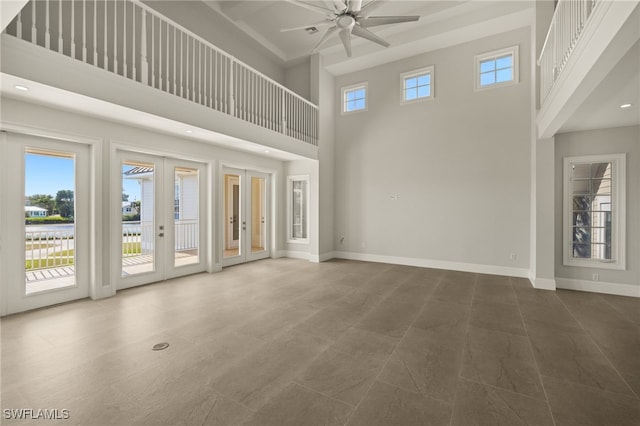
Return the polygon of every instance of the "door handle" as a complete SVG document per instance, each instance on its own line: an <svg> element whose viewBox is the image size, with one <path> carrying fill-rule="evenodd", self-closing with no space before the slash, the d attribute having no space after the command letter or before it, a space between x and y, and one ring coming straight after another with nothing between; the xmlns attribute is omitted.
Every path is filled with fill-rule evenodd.
<svg viewBox="0 0 640 426"><path fill-rule="evenodd" d="M164 233L162 232L160 233L158 233L158 237L164 237Z"/></svg>

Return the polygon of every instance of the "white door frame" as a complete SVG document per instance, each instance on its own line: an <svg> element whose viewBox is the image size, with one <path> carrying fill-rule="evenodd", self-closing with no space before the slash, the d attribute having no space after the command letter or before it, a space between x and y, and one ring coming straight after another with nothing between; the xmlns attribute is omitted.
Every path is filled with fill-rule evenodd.
<svg viewBox="0 0 640 426"><path fill-rule="evenodd" d="M272 236L271 215L271 202L272 204L271 182L273 178L272 174L263 172L229 166L221 166L221 185L220 185L222 196L221 217L223 234L218 245L221 249L222 266L224 267L266 258L271 257L271 240ZM240 175L240 238L239 255L225 258L224 253L226 246L224 239L224 235L227 231L227 227L225 209L227 208L224 193L225 180L224 177L227 174ZM264 251L252 253L251 248L252 229L251 216L251 177L257 177L265 179L264 196L265 194L264 207L264 220L265 232Z"/></svg>
<svg viewBox="0 0 640 426"><path fill-rule="evenodd" d="M93 144L95 140L80 140L57 134L48 135L42 131L34 132L29 129L16 128L16 133L3 134L1 141L3 145L3 153L2 168L5 174L2 179L20 183L11 187L3 185L2 189L6 202L3 207L3 233L6 239L3 256L6 275L6 281L1 283L2 289L2 315L33 309L83 298L99 296L96 286L96 278L92 271L95 264L95 251L97 244L91 233L95 228L95 210L90 207L95 204L94 190L97 185L92 171L96 158ZM75 285L67 287L26 295L25 270L25 250L6 250L18 244L23 248L25 244L24 219L25 152L29 148L38 150L74 154L75 158L74 189L75 212L74 251L74 265Z"/></svg>
<svg viewBox="0 0 640 426"><path fill-rule="evenodd" d="M116 159L113 171L114 179L114 188L112 192L112 227L116 232L112 232L111 249L113 263L112 268L112 273L116 283L116 290L123 289L205 271L208 263L207 242L207 231L209 222L206 218L207 204L207 167L205 163L175 158L161 154L151 154L123 148L118 148L115 155ZM122 261L121 194L122 165L123 161L131 161L154 164L154 222L152 226L154 234L154 260L155 268L151 271L124 277L122 275ZM198 184L198 262L190 265L176 266L174 260L175 240L173 212L174 204L173 194L174 190L174 173L175 167L185 167L197 169L199 173Z"/></svg>

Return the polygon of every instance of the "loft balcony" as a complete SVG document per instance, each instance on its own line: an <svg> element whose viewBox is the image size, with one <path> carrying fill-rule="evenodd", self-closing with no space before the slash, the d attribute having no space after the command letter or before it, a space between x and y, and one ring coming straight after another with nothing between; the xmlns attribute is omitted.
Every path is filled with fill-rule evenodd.
<svg viewBox="0 0 640 426"><path fill-rule="evenodd" d="M553 136L578 109L585 100L606 77L638 40L639 34L637 30L640 17L640 1L636 0L623 1L609 0L558 0L543 47L538 60L540 83L539 90L540 108L537 119L539 137L546 138Z"/></svg>
<svg viewBox="0 0 640 426"><path fill-rule="evenodd" d="M196 126L235 138L313 158L317 157L318 135L318 108L310 102L161 14L136 0L98 1L35 0L26 4L2 34L2 74L20 77L82 95Z"/></svg>

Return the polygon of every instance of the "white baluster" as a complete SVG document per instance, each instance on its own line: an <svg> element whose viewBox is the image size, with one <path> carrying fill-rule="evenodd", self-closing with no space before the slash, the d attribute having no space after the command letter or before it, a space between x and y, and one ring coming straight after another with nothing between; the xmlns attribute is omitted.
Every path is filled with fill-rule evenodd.
<svg viewBox="0 0 640 426"><path fill-rule="evenodd" d="M196 45L196 41L195 39L191 37L192 43L191 56L192 54L192 63L191 86L191 100L195 102L196 98L195 94L196 78L196 55L195 51Z"/></svg>
<svg viewBox="0 0 640 426"><path fill-rule="evenodd" d="M166 56L165 54L166 60L166 76L165 74L166 80L166 90L169 94L171 89L170 80L170 27L168 22L166 25Z"/></svg>
<svg viewBox="0 0 640 426"><path fill-rule="evenodd" d="M16 31L16 35L18 39L22 39L22 11L19 11L17 17Z"/></svg>
<svg viewBox="0 0 640 426"><path fill-rule="evenodd" d="M83 8L83 14L82 25L83 29L82 42L83 46L82 53L83 62L87 63L87 59L86 34L86 0L83 0L82 4Z"/></svg>
<svg viewBox="0 0 640 426"><path fill-rule="evenodd" d="M234 91L233 82L233 73L234 61L232 58L229 62L229 103L228 111L230 111L230 114L234 116L236 115L236 101L233 96Z"/></svg>
<svg viewBox="0 0 640 426"><path fill-rule="evenodd" d="M162 52L163 54L162 43L163 40L162 35L162 20L159 20L158 29L158 73L159 71L158 80L159 87L162 91L163 87L163 63Z"/></svg>
<svg viewBox="0 0 640 426"><path fill-rule="evenodd" d="M154 58L155 52L155 17L152 13L150 16L151 22L151 76L151 86L156 88L155 83L155 62Z"/></svg>
<svg viewBox="0 0 640 426"><path fill-rule="evenodd" d="M184 98L184 84L183 61L183 55L184 47L183 38L183 34L184 33L180 32L180 96Z"/></svg>
<svg viewBox="0 0 640 426"><path fill-rule="evenodd" d="M200 83L199 85L198 96L198 103L203 104L204 97L203 86L203 75L202 66L203 68L202 59L202 43L199 43L198 53L199 55L199 63L198 65L199 77L198 79Z"/></svg>
<svg viewBox="0 0 640 426"><path fill-rule="evenodd" d="M281 104L282 111L281 116L282 114L282 122L281 126L282 126L281 132L286 135L287 135L287 125L286 104L286 94L283 89L282 92L282 106Z"/></svg>
<svg viewBox="0 0 640 426"><path fill-rule="evenodd" d="M123 58L123 76L128 77L127 50L127 24L126 13L127 5L126 0L122 0L123 2L123 54L122 52Z"/></svg>
<svg viewBox="0 0 640 426"><path fill-rule="evenodd" d="M46 8L45 9L45 48L50 49L50 0L46 0L45 3Z"/></svg>
<svg viewBox="0 0 640 426"><path fill-rule="evenodd" d="M70 2L71 8L71 47L70 56L75 59L76 59L76 54L75 33L75 4L74 2Z"/></svg>
<svg viewBox="0 0 640 426"><path fill-rule="evenodd" d="M36 1L32 1L31 3L32 7L32 22L31 37L31 41L33 44L37 44L37 39L36 18L36 6L37 2Z"/></svg>
<svg viewBox="0 0 640 426"><path fill-rule="evenodd" d="M107 9L108 1L104 0L104 40L103 38L104 45L104 59L103 57L104 63L104 69L108 71L108 42L107 19L108 11Z"/></svg>
<svg viewBox="0 0 640 426"><path fill-rule="evenodd" d="M146 18L146 10L141 8L141 24L140 47L140 52L141 74L141 82L147 85L149 81L148 77L148 73L149 69L147 55L147 41Z"/></svg>
<svg viewBox="0 0 640 426"><path fill-rule="evenodd" d="M117 51L118 51L117 35L118 31L117 26L117 1L113 1L114 8L113 31L114 46L113 55L113 72L118 74L118 55Z"/></svg>
<svg viewBox="0 0 640 426"><path fill-rule="evenodd" d="M98 65L97 41L97 0L94 0L93 7L93 65L97 67Z"/></svg>
<svg viewBox="0 0 640 426"><path fill-rule="evenodd" d="M176 71L177 67L176 62L177 57L176 42L176 33L177 29L175 27L173 30L173 93L177 95L177 78Z"/></svg>
<svg viewBox="0 0 640 426"><path fill-rule="evenodd" d="M59 34L58 41L58 53L63 54L63 45L64 47L63 38L62 16L62 0L58 0L58 36Z"/></svg>
<svg viewBox="0 0 640 426"><path fill-rule="evenodd" d="M132 2L132 55L131 53L132 61L132 78L136 81L138 81L137 76L137 70L136 63L137 65L136 50L136 4Z"/></svg>

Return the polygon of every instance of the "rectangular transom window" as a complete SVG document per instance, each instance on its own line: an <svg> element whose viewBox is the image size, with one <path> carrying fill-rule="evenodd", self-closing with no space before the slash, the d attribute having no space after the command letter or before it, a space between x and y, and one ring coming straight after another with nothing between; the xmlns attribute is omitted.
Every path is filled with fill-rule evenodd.
<svg viewBox="0 0 640 426"><path fill-rule="evenodd" d="M288 242L293 243L308 243L309 239L309 175L302 176L288 176Z"/></svg>
<svg viewBox="0 0 640 426"><path fill-rule="evenodd" d="M518 70L518 46L514 46L508 48L475 56L476 78L476 89L480 89L509 84L517 83L519 79Z"/></svg>
<svg viewBox="0 0 640 426"><path fill-rule="evenodd" d="M433 98L434 80L434 67L432 66L420 69L401 74L402 103L411 103L417 101L429 99Z"/></svg>
<svg viewBox="0 0 640 426"><path fill-rule="evenodd" d="M563 256L565 265L603 268L624 269L625 203L624 194L625 159L624 154L612 155L564 158L564 245Z"/></svg>
<svg viewBox="0 0 640 426"><path fill-rule="evenodd" d="M348 113L367 110L367 82L351 86L342 88L342 113Z"/></svg>

